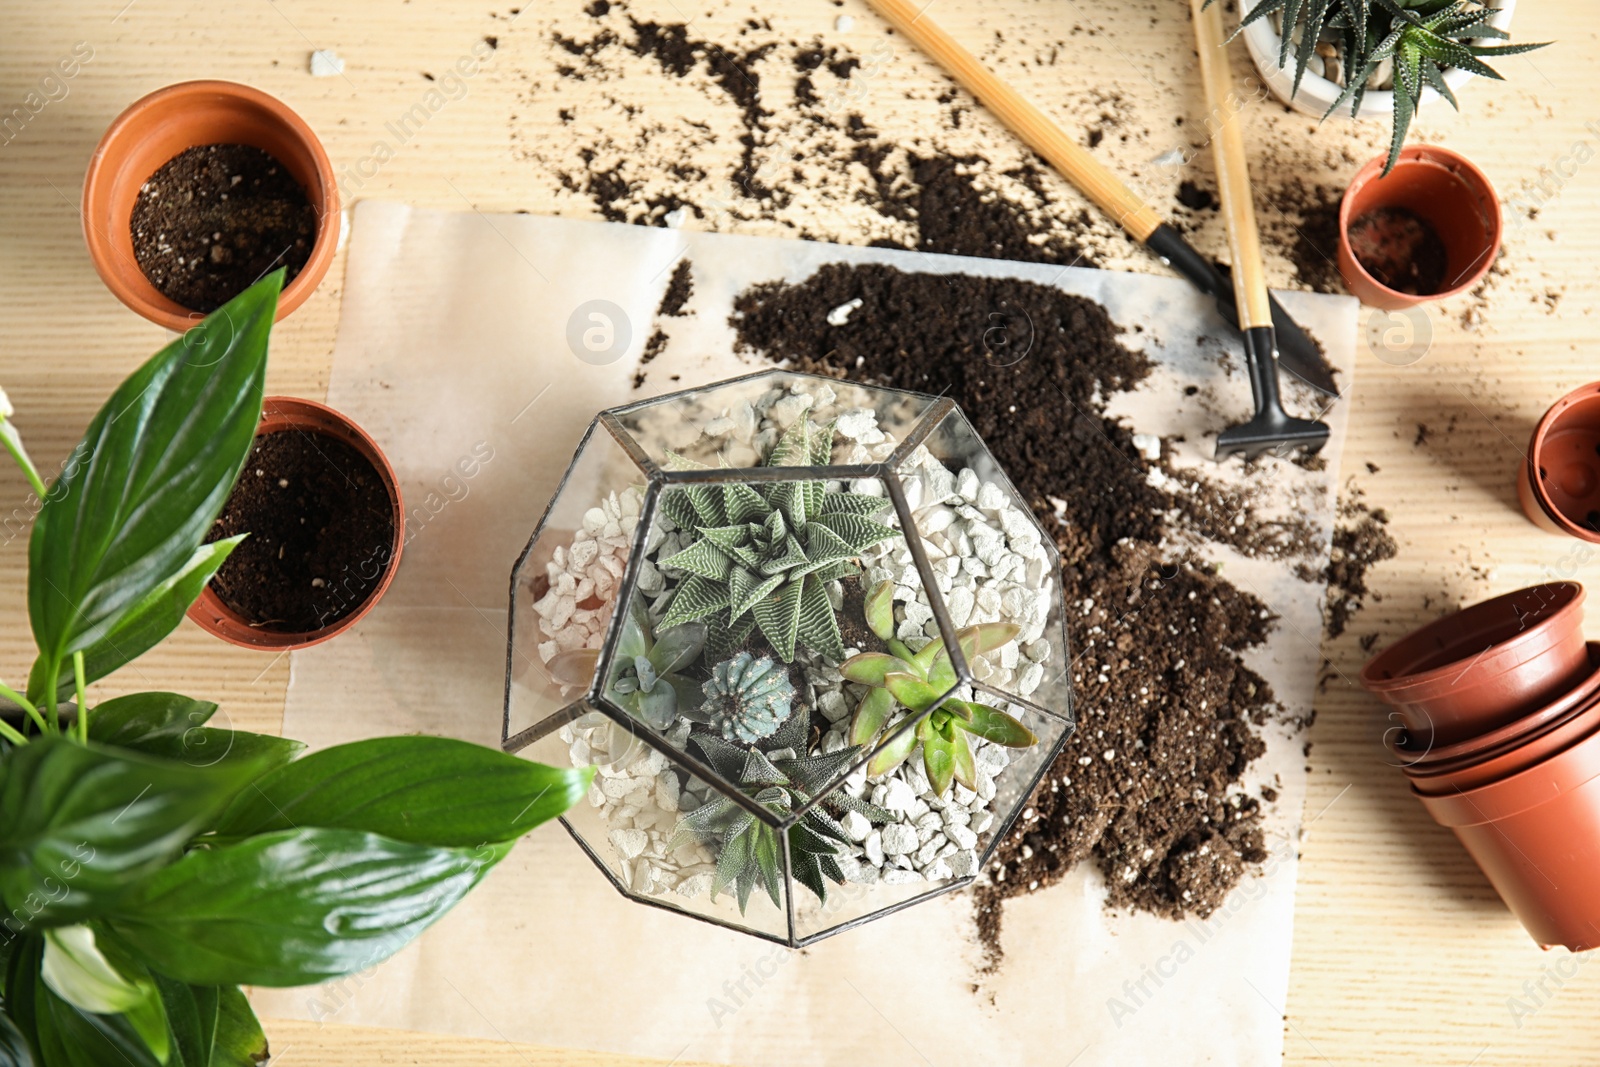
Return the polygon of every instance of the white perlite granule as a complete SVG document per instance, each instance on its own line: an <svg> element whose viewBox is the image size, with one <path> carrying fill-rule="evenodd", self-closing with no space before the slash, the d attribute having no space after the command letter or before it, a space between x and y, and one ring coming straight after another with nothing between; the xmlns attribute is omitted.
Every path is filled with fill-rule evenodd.
<svg viewBox="0 0 1600 1067"><path fill-rule="evenodd" d="M541 637L538 649L541 660L547 664L559 652L582 648L599 648L609 623L641 509L643 493L631 487L619 493L611 492L599 505L586 511L570 545L557 547L545 568L550 590L532 605ZM646 561L640 577L641 590L651 581L660 588L660 574Z"/></svg>

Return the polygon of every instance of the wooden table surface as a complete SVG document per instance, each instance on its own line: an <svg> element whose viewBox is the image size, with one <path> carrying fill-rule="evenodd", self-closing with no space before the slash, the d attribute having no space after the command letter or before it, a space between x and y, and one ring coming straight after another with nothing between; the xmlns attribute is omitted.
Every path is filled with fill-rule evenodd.
<svg viewBox="0 0 1600 1067"><path fill-rule="evenodd" d="M1382 716L1354 683L1365 635L1391 639L1450 604L1558 576L1600 580L1600 559L1529 525L1517 510L1512 478L1534 420L1557 395L1600 375L1590 347L1600 295L1600 165L1600 105L1592 75L1600 13L1589 0L1547 0L1518 8L1516 37L1559 45L1500 65L1507 82L1475 81L1463 95L1465 115L1430 113L1418 131L1472 156L1513 203L1500 273L1485 293L1428 310L1431 343L1414 363L1361 352L1343 468L1350 487L1389 512L1401 555L1371 572L1372 599L1341 638L1323 643L1329 681L1318 703L1291 975L1283 1045L1288 1063L1560 1064L1600 1062L1600 967L1534 946L1448 832L1432 824L1382 757ZM113 0L26 5L12 0L3 20L0 116L33 100L36 111L0 134L0 375L34 456L49 467L66 454L105 395L165 337L112 299L89 266L76 207L86 161L106 123L131 100L170 81L216 76L254 83L290 103L318 130L337 166L358 161L430 87L421 73L444 69L488 35L500 45L461 95L360 186L359 194L446 208L596 215L593 202L564 190L545 158L574 150L554 102L582 104L586 121L624 133L632 122L726 121L727 108L698 95L661 97L656 83L560 83L546 18L584 19L579 0L542 0L514 18L501 0L310 3L305 0ZM1151 173L1150 161L1172 146L1177 117L1202 120L1185 7L1168 0L940 0L929 15L991 60L1045 109L1071 122L1116 89L1116 108L1135 118L1100 148L1103 158L1169 193L1177 176ZM103 688L170 688L218 699L237 726L274 731L280 725L288 662L226 647L189 626ZM445 1037L268 1021L277 1064L528 1064L616 1062L615 1057ZM864 54L885 37L882 23L858 0L800 0L759 10L736 0L634 0L635 17L692 23L695 36L729 42L752 13L768 16L779 39L820 37ZM1384 126L1314 123L1259 104L1250 128L1257 183L1342 181L1384 142ZM321 397L326 387L341 295L342 255L316 295L275 332L269 391ZM22 478L0 464L2 510L0 675L16 681L32 658L23 603L27 511ZM915 137L935 88L941 76L901 43L862 106L886 136ZM963 126L967 147L994 158L1017 159L1014 141L981 114ZM843 209L806 218L807 235L864 241L859 219ZM312 48L334 48L348 63L343 76L315 80L306 71ZM698 225L799 236L793 224L713 218ZM80 41L93 52L70 81L43 81ZM1161 269L1126 244L1105 259L1124 269ZM1293 281L1278 247L1268 265L1275 285ZM1042 42L1062 46L1060 64L1037 62ZM1213 225L1197 238L1215 253L1223 240Z"/></svg>

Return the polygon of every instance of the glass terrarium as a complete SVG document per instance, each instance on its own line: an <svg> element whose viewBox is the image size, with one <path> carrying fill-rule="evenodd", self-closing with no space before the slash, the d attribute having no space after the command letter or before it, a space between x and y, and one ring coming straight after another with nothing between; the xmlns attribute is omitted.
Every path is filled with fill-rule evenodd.
<svg viewBox="0 0 1600 1067"><path fill-rule="evenodd" d="M947 399L774 370L613 409L598 416L512 574L504 748L536 760L598 767L591 791L562 821L624 895L796 947L973 881L1074 727L1056 549L955 404Z"/></svg>

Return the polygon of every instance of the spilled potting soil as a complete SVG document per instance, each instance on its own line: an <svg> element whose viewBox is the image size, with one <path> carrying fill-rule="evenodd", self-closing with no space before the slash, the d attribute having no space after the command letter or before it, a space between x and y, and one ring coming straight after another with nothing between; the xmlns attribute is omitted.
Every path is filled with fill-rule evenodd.
<svg viewBox="0 0 1600 1067"><path fill-rule="evenodd" d="M834 264L796 285L759 285L738 298L733 323L742 346L803 370L949 396L960 405L1061 549L1079 728L998 850L976 899L978 925L990 960L997 961L1003 900L1053 884L1079 862L1092 858L1106 876L1111 904L1175 917L1209 914L1252 866L1263 860L1261 808L1236 787L1248 764L1265 750L1259 728L1279 712L1268 683L1244 664L1242 654L1263 644L1275 622L1264 604L1173 544L1198 534L1171 492L1151 484L1151 468L1125 427L1105 415L1106 397L1137 385L1153 368L1146 357L1120 344L1117 327L1098 304L1050 287L1008 279L905 273L886 266ZM829 325L829 312L856 299L862 302L843 325Z"/></svg>
<svg viewBox="0 0 1600 1067"><path fill-rule="evenodd" d="M314 246L318 220L304 190L277 159L258 148L237 144L192 146L160 167L141 187L132 210L130 226L135 258L144 274L159 291L182 307L201 312L213 311L273 269L287 267L285 282L292 281L309 259Z"/></svg>
<svg viewBox="0 0 1600 1067"><path fill-rule="evenodd" d="M369 460L346 442L323 434L284 430L259 436L235 488L207 540L248 534L212 579L211 586L223 603L260 629L280 633L309 633L344 619L366 602L388 569L395 536L393 508L380 475Z"/></svg>

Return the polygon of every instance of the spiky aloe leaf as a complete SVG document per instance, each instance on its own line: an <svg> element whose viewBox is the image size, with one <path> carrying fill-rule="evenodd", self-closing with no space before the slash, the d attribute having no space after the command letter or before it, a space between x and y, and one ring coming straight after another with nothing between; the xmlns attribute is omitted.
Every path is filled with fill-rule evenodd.
<svg viewBox="0 0 1600 1067"><path fill-rule="evenodd" d="M760 520L770 509L769 503L757 492L747 484L736 482L723 486L725 512L731 523L741 524Z"/></svg>
<svg viewBox="0 0 1600 1067"><path fill-rule="evenodd" d="M674 487L665 490L660 497L660 509L679 527L685 530L694 530L700 523L700 518L693 506L684 488Z"/></svg>
<svg viewBox="0 0 1600 1067"><path fill-rule="evenodd" d="M821 505L817 510L818 515L852 514L865 518L873 518L890 506L890 501L883 497L852 493L831 493L826 495Z"/></svg>

